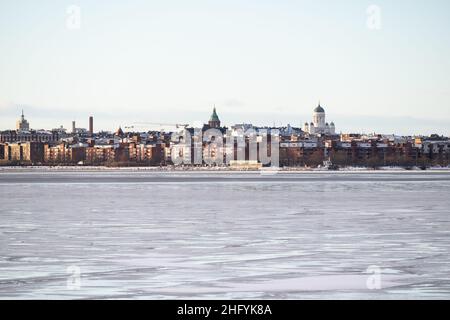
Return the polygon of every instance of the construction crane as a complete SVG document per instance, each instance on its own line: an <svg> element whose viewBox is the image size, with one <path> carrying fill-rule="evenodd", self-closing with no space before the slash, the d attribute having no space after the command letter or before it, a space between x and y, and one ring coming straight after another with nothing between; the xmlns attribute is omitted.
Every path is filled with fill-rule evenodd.
<svg viewBox="0 0 450 320"><path fill-rule="evenodd" d="M167 126L172 127L176 127L177 129L181 127L186 128L190 125L188 124L170 123L160 123L142 122L137 122L133 124L136 125L142 126L145 125L154 126L158 126L162 128L163 129ZM133 126L130 128L134 128L134 126Z"/></svg>

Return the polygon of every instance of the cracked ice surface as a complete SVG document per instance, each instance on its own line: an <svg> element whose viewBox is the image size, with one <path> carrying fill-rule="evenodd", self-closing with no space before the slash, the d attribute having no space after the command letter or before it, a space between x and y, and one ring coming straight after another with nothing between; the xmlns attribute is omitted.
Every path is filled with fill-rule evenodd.
<svg viewBox="0 0 450 320"><path fill-rule="evenodd" d="M310 173L281 173L271 176L262 176L256 173L156 172L99 171L95 172L23 172L11 170L0 174L0 298L41 298L45 299L108 298L270 298L278 299L315 298L391 299L396 298L450 298L450 172ZM369 266L379 266L381 270L381 290L369 290L365 284L369 276L366 271ZM69 266L78 266L81 271L81 283L77 290L67 286Z"/></svg>

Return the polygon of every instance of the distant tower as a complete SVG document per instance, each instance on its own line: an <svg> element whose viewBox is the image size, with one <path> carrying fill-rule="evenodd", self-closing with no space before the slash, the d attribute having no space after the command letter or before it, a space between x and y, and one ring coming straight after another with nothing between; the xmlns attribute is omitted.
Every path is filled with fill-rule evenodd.
<svg viewBox="0 0 450 320"><path fill-rule="evenodd" d="M318 107L315 108L313 114L313 122L315 127L320 129L324 129L326 124L325 121L325 110L321 107L320 102L319 103Z"/></svg>
<svg viewBox="0 0 450 320"><path fill-rule="evenodd" d="M72 133L75 134L76 134L76 122L74 121L72 121Z"/></svg>
<svg viewBox="0 0 450 320"><path fill-rule="evenodd" d="M209 127L212 128L219 128L221 123L219 118L216 112L216 108L214 106L213 112L208 123Z"/></svg>
<svg viewBox="0 0 450 320"><path fill-rule="evenodd" d="M333 135L335 134L335 126L334 122L331 122L330 125L329 133Z"/></svg>
<svg viewBox="0 0 450 320"><path fill-rule="evenodd" d="M89 132L90 136L93 136L94 132L93 123L93 116L90 116L89 119Z"/></svg>
<svg viewBox="0 0 450 320"><path fill-rule="evenodd" d="M309 132L310 134L314 134L316 133L316 129L313 122L311 122L309 128Z"/></svg>
<svg viewBox="0 0 450 320"><path fill-rule="evenodd" d="M121 127L119 125L119 127L116 131L114 135L118 137L123 137L124 135L124 133Z"/></svg>
<svg viewBox="0 0 450 320"><path fill-rule="evenodd" d="M309 132L309 123L307 122L306 121L303 127L303 131L305 132Z"/></svg>
<svg viewBox="0 0 450 320"><path fill-rule="evenodd" d="M22 109L22 114L20 119L16 122L16 127L17 131L29 131L29 124L27 120L25 119L23 110Z"/></svg>

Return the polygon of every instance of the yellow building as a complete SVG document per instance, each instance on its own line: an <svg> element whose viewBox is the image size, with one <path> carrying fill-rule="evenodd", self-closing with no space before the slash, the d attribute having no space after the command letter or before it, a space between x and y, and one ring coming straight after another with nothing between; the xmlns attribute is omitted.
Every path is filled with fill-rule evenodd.
<svg viewBox="0 0 450 320"><path fill-rule="evenodd" d="M258 170L262 168L262 164L255 160L231 160L229 164L231 169L242 170Z"/></svg>
<svg viewBox="0 0 450 320"><path fill-rule="evenodd" d="M9 162L14 162L37 163L42 163L44 160L44 144L39 142L23 142L19 143L10 143L5 145L4 150L4 159Z"/></svg>

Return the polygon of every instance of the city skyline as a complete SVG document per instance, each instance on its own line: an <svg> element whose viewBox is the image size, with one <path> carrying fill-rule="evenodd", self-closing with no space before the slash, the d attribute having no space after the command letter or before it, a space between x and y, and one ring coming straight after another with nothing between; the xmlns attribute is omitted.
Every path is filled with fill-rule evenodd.
<svg viewBox="0 0 450 320"><path fill-rule="evenodd" d="M447 1L436 0L426 5L418 1L348 1L344 3L303 1L282 1L275 4L266 1L226 2L193 1L187 4L180 1L144 2L135 0L125 3L111 1L107 4L78 1L73 5L80 10L80 27L69 23L75 12L70 10L72 3L54 3L50 1L2 3L0 13L0 48L3 57L0 61L0 113L0 129L9 129L23 107L37 128L69 127L72 120L82 122L90 112L96 117L98 126L110 130L144 119L153 122L202 122L212 105L216 104L226 125L242 122L250 122L256 125L290 125L299 127L310 118L310 111L320 98L343 132L371 132L407 135L436 133L449 136L450 123L450 64L447 58L450 54L450 43L441 40L449 37L450 23L445 15L450 6ZM374 13L372 5L379 9L379 22L372 28L368 24Z"/></svg>
<svg viewBox="0 0 450 320"><path fill-rule="evenodd" d="M96 127L97 131L102 131L115 132L119 127L127 131L144 132L150 130L170 130L175 128L175 124L187 124L191 127L200 127L207 122L205 119L207 112L197 112L204 119L194 120L189 122L179 118L171 117L167 117L162 120L153 118L153 121L144 122L142 118L135 117L136 121L116 121L117 125L108 123L108 119L112 118L106 114L106 120L96 117ZM445 134L446 130L439 130L439 125L431 128L427 131L420 131L416 125L414 133L408 132L401 132L393 130L390 132L383 132L379 130L372 130L364 126L362 121L356 117L349 121L359 121L359 125L360 130L343 130L340 123L336 134L344 133L367 134L390 134L402 136L427 136L436 134L444 136L450 136L450 134ZM224 118L222 111L220 111L222 121L223 126L228 127L238 124L251 124L257 127L285 127L290 126L298 128L304 131L305 122L309 124L311 119L312 111L309 116L303 116L304 120L300 123L292 121L285 122L273 120L271 124L262 117L260 122L251 120L243 121L236 117L237 121L232 122L228 121L226 115ZM31 125L29 129L36 130L48 130L64 128L70 131L74 121L78 127L88 129L90 125L88 117L94 116L88 113L80 113L71 120L67 120L58 122L56 114L51 116L55 124L46 127L37 125ZM20 112L5 128L0 127L0 131L11 130L16 130L13 126L24 114L24 109L19 106L13 109L19 108ZM37 123L43 123L41 114L31 113L38 119ZM420 125L420 119L409 118L412 124ZM395 126L395 118L390 118L391 124ZM336 119L345 120L349 120L347 117L343 118L337 116ZM441 128L450 128L450 126L446 127L445 125ZM30 120L26 111L27 120ZM328 110L325 106L326 110L328 117ZM33 123L35 123L35 118L33 118ZM251 116L244 119L250 119ZM179 121L170 121L174 119ZM440 124L437 120L435 123ZM214 104L213 108L217 108ZM319 100L319 107L321 103Z"/></svg>

